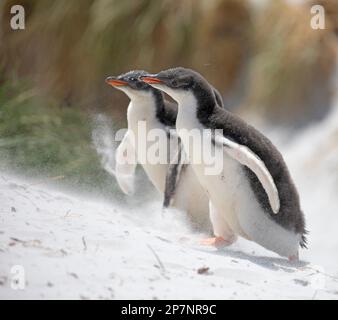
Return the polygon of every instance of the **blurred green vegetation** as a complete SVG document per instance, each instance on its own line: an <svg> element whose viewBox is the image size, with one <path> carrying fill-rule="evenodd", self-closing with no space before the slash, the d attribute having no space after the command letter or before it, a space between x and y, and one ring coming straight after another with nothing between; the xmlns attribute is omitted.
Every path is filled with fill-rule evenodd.
<svg viewBox="0 0 338 320"><path fill-rule="evenodd" d="M102 168L98 157L91 143L91 132L92 128L89 115L75 107L60 107L56 101L47 97L37 96L35 90L29 87L29 83L19 82L15 84L3 83L0 87L0 160L3 166L12 168L30 176L43 176L51 179L62 178L66 184L75 185L86 190L95 189L111 195L116 185L111 178Z"/></svg>
<svg viewBox="0 0 338 320"><path fill-rule="evenodd" d="M283 125L291 123L296 126L306 112L308 116L306 121L316 119L328 109L331 97L330 78L335 65L336 43L334 35L338 10L338 1L320 0L327 10L326 30L313 30L310 26L312 0L296 6L285 0L263 1L260 6L252 5L260 1L236 0L124 0L83 0L79 1L59 0L21 0L26 12L26 30L13 32L10 27L10 7L18 2L14 0L3 0L0 4L0 62L7 80L27 75L38 90L62 102L89 108L100 108L109 112L114 119L121 121L125 115L126 98L122 94L107 87L102 80L108 75L115 75L134 69L143 69L153 72L180 65L193 68L200 72L226 97L227 105L241 104L264 117ZM96 102L89 105L88 101Z"/></svg>
<svg viewBox="0 0 338 320"><path fill-rule="evenodd" d="M114 118L119 117L125 110L121 93L112 90L102 82L107 75L115 75L134 69L143 69L153 72L179 65L193 68L201 72L222 91L230 90L237 78L237 73L246 57L250 46L250 15L246 0L232 0L212 1L190 0L181 1L175 0L125 0L84 0L80 1L58 0L22 0L20 4L26 8L26 27L24 31L13 32L10 27L10 7L17 2L13 0L3 0L0 13L1 17L0 40L0 63L3 67L7 78L29 75L39 89L61 101L65 100L71 104L85 104L93 98L100 98L101 107L109 110ZM114 101L114 110L112 110L111 97Z"/></svg>
<svg viewBox="0 0 338 320"><path fill-rule="evenodd" d="M295 127L303 126L324 116L329 110L332 98L331 77L335 68L337 45L335 34L337 30L338 1L318 0L328 11L325 30L314 30L310 28L310 1L304 4L291 6L286 0L263 1L260 6L252 6L253 1L241 0L80 0L20 0L26 11L26 30L14 31L10 28L10 6L18 4L16 0L1 0L0 5L0 106L0 161L7 165L24 171L28 168L31 173L50 177L62 175L68 183L94 186L108 192L115 187L115 182L101 168L97 155L91 144L91 130L90 115L102 111L111 116L117 128L125 126L127 99L122 93L107 86L104 82L106 76L119 74L132 69L143 69L153 72L180 65L193 68L202 73L224 96L227 106L238 105L238 112L251 112L277 125Z"/></svg>

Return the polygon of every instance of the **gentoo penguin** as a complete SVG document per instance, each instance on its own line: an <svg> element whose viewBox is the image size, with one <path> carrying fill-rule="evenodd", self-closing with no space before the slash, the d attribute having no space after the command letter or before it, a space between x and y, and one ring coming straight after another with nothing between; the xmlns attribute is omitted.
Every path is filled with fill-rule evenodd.
<svg viewBox="0 0 338 320"><path fill-rule="evenodd" d="M160 129L166 132L167 141L167 145L170 145L170 158L167 163L151 163L143 162L142 165L148 177L159 192L164 195L164 207L174 207L186 212L192 223L195 228L201 231L210 231L211 227L208 213L209 209L209 201L202 186L200 185L192 168L184 162L184 153L176 136L172 136L170 129L174 128L177 114L177 106L170 102L165 100L161 91L154 88L142 81L138 80L140 76L147 73L144 71L131 71L116 77L107 77L106 82L111 86L122 91L131 99L127 110L128 130L116 152L116 166L115 170L118 183L121 189L127 194L131 194L134 190L133 183L134 173L136 166L136 162L139 162L138 146L136 145L138 141L139 129L138 125L141 121L145 121L147 133L154 129ZM222 98L216 89L212 88L215 99L221 107L223 105ZM121 161L126 155L125 150L129 151L127 155L129 158L127 162ZM160 144L159 148L166 148L165 144ZM153 141L145 146L149 148Z"/></svg>
<svg viewBox="0 0 338 320"><path fill-rule="evenodd" d="M207 81L198 73L192 70L180 67L162 71L155 75L147 75L140 77L143 81L165 92L178 102L178 112L176 124L176 130L182 141L185 150L196 149L203 151L202 139L189 139L189 130L198 129L201 134L209 128L213 134L209 135L214 145L222 151L222 169L220 173L211 175L206 174L205 163L196 163L192 157L192 152L188 152L189 160L200 182L209 196L212 211L210 213L215 236L210 242L216 244L220 241L226 240L230 243L235 240L237 235L256 242L266 248L292 260L297 260L299 247L306 247L306 240L305 219L301 209L298 194L287 167L281 154L267 137L235 115L222 108L218 107L213 94ZM220 129L222 133L216 133Z"/></svg>

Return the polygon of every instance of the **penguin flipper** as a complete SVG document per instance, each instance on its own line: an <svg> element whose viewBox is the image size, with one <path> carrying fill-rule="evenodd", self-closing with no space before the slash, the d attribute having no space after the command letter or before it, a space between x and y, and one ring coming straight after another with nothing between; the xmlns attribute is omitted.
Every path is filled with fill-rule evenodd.
<svg viewBox="0 0 338 320"><path fill-rule="evenodd" d="M134 180L136 165L137 166L135 149L133 145L131 140L129 130L125 135L117 149L115 155L116 164L115 167L115 174L118 184L121 189L125 194L130 195L134 193Z"/></svg>
<svg viewBox="0 0 338 320"><path fill-rule="evenodd" d="M222 144L226 153L234 159L243 165L247 166L257 177L262 185L268 197L269 201L272 210L276 215L279 211L280 207L280 201L279 197L278 190L270 173L266 167L264 163L255 153L250 150L247 146L241 145L223 136L215 135L214 140L216 144Z"/></svg>
<svg viewBox="0 0 338 320"><path fill-rule="evenodd" d="M163 204L163 208L167 208L172 204L175 193L180 179L182 169L184 165L185 159L185 153L182 145L181 144L180 139L178 142L178 147L175 156L171 162L168 168L166 176L165 185L164 197Z"/></svg>

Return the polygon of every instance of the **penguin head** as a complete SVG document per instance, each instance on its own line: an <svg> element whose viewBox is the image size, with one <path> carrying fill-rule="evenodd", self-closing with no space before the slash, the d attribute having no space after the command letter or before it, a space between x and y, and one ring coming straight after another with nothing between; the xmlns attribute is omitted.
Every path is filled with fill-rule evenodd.
<svg viewBox="0 0 338 320"><path fill-rule="evenodd" d="M106 78L106 83L117 89L122 91L126 93L131 99L139 97L149 97L155 89L151 86L143 81L139 80L141 76L147 74L144 70L137 70L135 71L130 71L126 73L120 75L116 77L112 76Z"/></svg>
<svg viewBox="0 0 338 320"><path fill-rule="evenodd" d="M194 95L197 90L203 91L210 93L210 85L206 81L200 74L193 70L181 67L177 67L159 72L158 74L151 74L141 75L140 78L145 82L149 84L155 88L163 91L179 102L186 97L190 95Z"/></svg>

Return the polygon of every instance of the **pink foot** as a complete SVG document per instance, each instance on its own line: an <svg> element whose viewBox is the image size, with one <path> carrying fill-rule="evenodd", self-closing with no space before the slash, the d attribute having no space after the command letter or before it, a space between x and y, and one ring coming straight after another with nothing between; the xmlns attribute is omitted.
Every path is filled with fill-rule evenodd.
<svg viewBox="0 0 338 320"><path fill-rule="evenodd" d="M200 244L205 245L211 246L215 246L217 248L222 248L231 245L234 241L235 243L236 237L234 236L228 239L224 239L223 237L216 237L204 239L200 241Z"/></svg>

